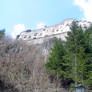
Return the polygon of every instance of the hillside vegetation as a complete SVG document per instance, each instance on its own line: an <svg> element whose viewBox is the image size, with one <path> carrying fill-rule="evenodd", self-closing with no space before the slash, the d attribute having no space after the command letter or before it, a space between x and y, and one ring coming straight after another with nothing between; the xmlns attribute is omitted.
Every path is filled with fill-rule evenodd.
<svg viewBox="0 0 92 92"><path fill-rule="evenodd" d="M57 83L57 86L60 81L61 84L60 85L67 89L68 87L69 89L75 86L77 86L81 84L82 85L88 89L88 90L92 90L92 27L89 28L85 30L82 29L81 26L77 26L79 25L75 22L74 21L71 27L71 32L68 32L67 34L67 38L66 36L67 41L65 43L60 40L60 39L55 41L54 47L51 50L51 52L47 63L46 64L46 68L49 75L51 76L52 80L55 80L59 81Z"/></svg>
<svg viewBox="0 0 92 92"><path fill-rule="evenodd" d="M10 39L4 36L4 31L1 31L0 34L0 92L69 92L70 89L72 92L72 87L74 87L76 85L81 84L85 86L89 91L90 92L92 91L92 27L91 27L84 31L81 27L78 26L76 22L74 22L71 27L71 32L68 32L68 36L66 37L67 41L65 42L61 41L61 40L56 38L50 39L46 42L40 45L28 45L24 43L26 42L15 40Z"/></svg>
<svg viewBox="0 0 92 92"><path fill-rule="evenodd" d="M7 38L3 35L0 40L0 92L49 92L53 92L55 89L56 91L55 84L50 82L49 77L46 72L45 65L45 64L47 60L47 56L44 55L44 52L42 52L42 47L46 48L45 47L50 43L53 43L53 40L49 41L49 43L45 43L41 46L32 45L28 45L21 41L14 40ZM61 91L66 92L66 90L62 88L59 90L63 90ZM49 51L49 48L48 49Z"/></svg>

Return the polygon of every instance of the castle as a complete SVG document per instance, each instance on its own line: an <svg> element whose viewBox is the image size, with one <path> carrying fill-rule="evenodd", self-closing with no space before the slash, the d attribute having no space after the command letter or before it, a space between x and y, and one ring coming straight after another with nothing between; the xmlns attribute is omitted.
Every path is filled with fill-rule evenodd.
<svg viewBox="0 0 92 92"><path fill-rule="evenodd" d="M77 21L73 19L67 19L65 20L59 24L57 24L53 26L46 27L46 25L44 28L31 31L32 30L28 30L21 33L18 38L19 40L23 40L26 41L31 44L40 44L47 40L48 39L53 38L54 37L59 38L65 41L67 39L65 37L67 36L67 32L72 30L69 29L71 28L70 27L73 21L79 22L77 23L83 27L81 28L85 28L84 29L89 27L91 24L91 22L85 21Z"/></svg>

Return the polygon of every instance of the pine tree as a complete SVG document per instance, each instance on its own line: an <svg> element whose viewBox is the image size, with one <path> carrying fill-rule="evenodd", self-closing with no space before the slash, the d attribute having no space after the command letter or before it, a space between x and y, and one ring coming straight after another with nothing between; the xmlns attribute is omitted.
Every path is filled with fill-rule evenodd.
<svg viewBox="0 0 92 92"><path fill-rule="evenodd" d="M49 74L54 77L54 78L58 76L58 78L62 81L62 85L64 83L63 82L67 79L68 75L67 77L68 72L67 74L68 70L67 72L68 67L67 64L68 66L67 62L64 61L64 58L63 58L66 53L63 42L59 39L56 39L55 42L54 46L51 50L50 56L47 63L46 64L46 69ZM67 86L65 85L63 85L63 86Z"/></svg>
<svg viewBox="0 0 92 92"><path fill-rule="evenodd" d="M88 68L92 69L90 68L92 68L91 65L87 64L91 61L92 52L91 51L92 51L89 44L89 36L88 38L89 34L88 36L85 30L84 32L80 26L77 26L79 25L75 22L74 21L71 27L71 32L68 32L67 43L66 41L67 54L65 59L69 61L70 63L71 68L70 71L71 73L69 75L75 82L75 86L79 84L80 83L86 86L87 86L87 82L88 84L87 80L89 79L88 76L92 77L89 75L89 70ZM90 52L90 55L89 53Z"/></svg>
<svg viewBox="0 0 92 92"><path fill-rule="evenodd" d="M86 84L88 88L92 90L92 26L88 28L85 32L85 50L86 58L85 67L86 65L85 72L85 86Z"/></svg>
<svg viewBox="0 0 92 92"><path fill-rule="evenodd" d="M0 39L4 37L5 35L5 30L3 29L4 30L0 30Z"/></svg>
<svg viewBox="0 0 92 92"><path fill-rule="evenodd" d="M73 84L72 87L73 85L74 87L74 82L76 87L79 83L80 84L84 85L84 86L89 88L92 89L92 27L88 28L90 29L84 30L80 27L82 26L78 26L77 22L73 22L71 26L71 31L67 33L67 38L66 36L67 41L63 44L61 40L56 40L54 46L51 51L50 56L47 63L46 64L46 68L48 73L53 76L55 77L58 73L58 76L60 79L64 87L65 87L67 83L69 87L70 84Z"/></svg>

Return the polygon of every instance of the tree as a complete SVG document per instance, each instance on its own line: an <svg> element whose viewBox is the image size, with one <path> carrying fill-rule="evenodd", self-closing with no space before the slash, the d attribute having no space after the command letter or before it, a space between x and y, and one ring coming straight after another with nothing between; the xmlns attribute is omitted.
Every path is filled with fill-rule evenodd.
<svg viewBox="0 0 92 92"><path fill-rule="evenodd" d="M86 38L85 43L85 52L87 61L85 63L86 68L85 71L85 76L86 74L85 79L85 86L86 84L88 88L92 90L92 26L90 26L85 32L85 40Z"/></svg>
<svg viewBox="0 0 92 92"><path fill-rule="evenodd" d="M46 64L46 68L47 72L52 76L53 79L53 77L57 79L56 80L60 79L61 82L62 80L62 84L65 82L68 77L67 78L68 70L68 64L67 63L69 62L65 62L63 56L64 58L64 56L66 53L63 42L59 39L56 39L53 47L51 50L50 56L47 63ZM63 85L65 88L66 85L67 84Z"/></svg>
<svg viewBox="0 0 92 92"><path fill-rule="evenodd" d="M76 87L79 84L85 85L84 86L89 88L92 89L92 59L92 35L91 37L92 33L92 27L88 28L87 30L83 30L77 23L78 22L73 22L70 29L71 29L71 31L67 33L66 42L63 44L61 40L56 40L54 46L51 50L50 56L47 63L46 64L46 68L48 73L53 76L56 77L58 73L58 75L59 79L61 80L64 87L65 87L68 85L69 88L69 85L74 86L74 82Z"/></svg>
<svg viewBox="0 0 92 92"><path fill-rule="evenodd" d="M5 29L1 30L0 31L0 40L5 34Z"/></svg>
<svg viewBox="0 0 92 92"><path fill-rule="evenodd" d="M66 44L67 54L65 59L69 61L72 69L70 69L71 73L69 75L75 82L75 86L76 86L81 83L82 84L86 86L87 88L88 86L88 81L92 75L91 71L92 67L92 63L91 59L92 55L92 47L90 43L89 45L89 41L91 44L91 39L89 39L89 33L91 33L87 31L89 30L85 30L85 31L79 26L77 26L79 25L75 22L74 21L71 27L71 32L68 32L67 40Z"/></svg>
<svg viewBox="0 0 92 92"><path fill-rule="evenodd" d="M82 28L78 26L76 22L73 22L72 26L71 27L71 32L68 32L67 40L66 45L67 50L67 54L69 58L68 58L70 62L70 64L72 68L70 77L73 78L74 82L75 80L75 85L77 85L77 82L81 81L81 78L79 78L83 76L84 75L80 73L83 73L82 69L79 68L83 68L82 65L83 67L83 62L81 60L83 54L84 56L83 52L84 54L84 49L82 45L83 45L84 42L83 37L84 39L84 34Z"/></svg>

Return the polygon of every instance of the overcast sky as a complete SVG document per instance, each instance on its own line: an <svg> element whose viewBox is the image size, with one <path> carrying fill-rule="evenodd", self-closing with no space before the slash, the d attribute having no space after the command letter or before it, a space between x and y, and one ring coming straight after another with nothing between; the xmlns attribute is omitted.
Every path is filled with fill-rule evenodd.
<svg viewBox="0 0 92 92"><path fill-rule="evenodd" d="M0 0L0 29L6 28L6 33L7 35L11 35L14 39L16 35L23 31L27 29L35 29L43 27L45 25L49 26L52 25L62 22L65 19L69 18L73 18L78 20L85 19L91 21L92 21L92 0Z"/></svg>

